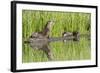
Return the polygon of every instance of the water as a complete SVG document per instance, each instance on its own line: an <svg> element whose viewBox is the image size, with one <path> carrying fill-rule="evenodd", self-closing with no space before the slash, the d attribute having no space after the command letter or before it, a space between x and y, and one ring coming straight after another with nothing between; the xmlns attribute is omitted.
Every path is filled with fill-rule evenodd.
<svg viewBox="0 0 100 73"><path fill-rule="evenodd" d="M90 44L90 40L87 39L87 38L80 38L80 40L79 41L67 40L67 42L64 42L63 40L61 40L61 38L60 38L60 41L52 41L52 42L50 42L44 45L43 43L45 43L45 42L42 42L40 44L42 43L42 46L48 46L49 49L49 48L53 57L52 61L88 60L88 59L91 59L91 44ZM44 51L41 50L41 48L44 49L43 47L41 47L41 48L40 47L35 47L35 48L32 47L30 47L30 44L25 44L25 43L23 43L24 44L23 46L24 46L24 49L23 50L26 51L23 53L23 61L24 63L29 63L29 62L46 62L46 61L50 61ZM39 49L35 49L35 48L40 48L40 50ZM37 44L35 43L35 44ZM39 45L38 45L39 46ZM41 46L41 45L40 45Z"/></svg>

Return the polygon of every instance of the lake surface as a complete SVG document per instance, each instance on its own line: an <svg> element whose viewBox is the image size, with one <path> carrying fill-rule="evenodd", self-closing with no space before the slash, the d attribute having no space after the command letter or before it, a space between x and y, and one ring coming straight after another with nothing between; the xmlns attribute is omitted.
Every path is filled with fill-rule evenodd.
<svg viewBox="0 0 100 73"><path fill-rule="evenodd" d="M48 44L46 45L49 45L53 55L53 61L64 61L79 60L87 60L91 59L91 45L90 40L89 40L86 38L81 38L79 39L81 40L77 41L70 40L66 42L63 42L63 40L52 42L51 42ZM22 55L23 53L22 58L23 63L38 62L42 62L49 61L46 55L43 51L34 49L31 48L29 44L24 44L23 42L23 48L22 52L23 50Z"/></svg>

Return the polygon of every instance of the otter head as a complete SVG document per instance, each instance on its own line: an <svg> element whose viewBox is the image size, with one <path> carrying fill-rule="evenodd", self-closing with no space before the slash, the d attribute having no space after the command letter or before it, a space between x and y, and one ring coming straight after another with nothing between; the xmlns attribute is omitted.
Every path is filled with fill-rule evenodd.
<svg viewBox="0 0 100 73"><path fill-rule="evenodd" d="M54 24L54 21L48 21L47 24L47 28L50 29L51 29Z"/></svg>
<svg viewBox="0 0 100 73"><path fill-rule="evenodd" d="M79 41L79 35L80 35L78 31L74 32L73 33L74 39L73 40L75 41Z"/></svg>

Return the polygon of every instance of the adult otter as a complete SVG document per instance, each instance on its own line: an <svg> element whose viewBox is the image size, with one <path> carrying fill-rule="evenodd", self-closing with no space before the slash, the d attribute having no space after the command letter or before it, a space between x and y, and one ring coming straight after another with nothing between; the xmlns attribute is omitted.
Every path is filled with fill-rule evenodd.
<svg viewBox="0 0 100 73"><path fill-rule="evenodd" d="M53 25L53 21L48 21L44 28L41 32L37 32L33 33L32 34L26 42L27 44L28 42L33 49L37 49L41 50L45 52L49 60L52 60L53 58L51 50L48 44L49 44L49 41L48 40L51 29Z"/></svg>
<svg viewBox="0 0 100 73"><path fill-rule="evenodd" d="M51 29L53 25L53 22L55 21L48 21L44 28L41 32L38 32L32 33L33 34L29 37L32 38L49 38L49 36Z"/></svg>

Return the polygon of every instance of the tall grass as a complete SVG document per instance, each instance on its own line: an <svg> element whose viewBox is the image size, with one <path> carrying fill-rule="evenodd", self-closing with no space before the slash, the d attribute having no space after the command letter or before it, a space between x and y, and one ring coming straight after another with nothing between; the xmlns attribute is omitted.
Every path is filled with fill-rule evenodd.
<svg viewBox="0 0 100 73"><path fill-rule="evenodd" d="M22 38L25 39L27 39L32 33L33 32L37 32L42 30L47 22L47 21L51 20L55 20L54 25L50 33L50 37L61 37L63 32L64 32L64 28L67 28L65 29L66 33L68 30L68 32L79 31L79 33L83 34L88 33L90 33L87 29L89 25L90 26L91 19L90 21L91 17L91 14L87 13L83 13L69 12L58 12L42 11L25 10L23 10L22 13L22 26L23 28L22 33L23 31L22 36L23 34ZM60 42L54 42L50 43L51 48L54 58L55 61L64 60L81 60L90 59L91 57L91 48L90 41L85 38L81 38L79 42L76 42L70 41L66 43ZM39 62L48 61L48 59L43 51L39 50L35 50L30 47L30 46L23 43L22 56L22 61L23 63L34 62Z"/></svg>

